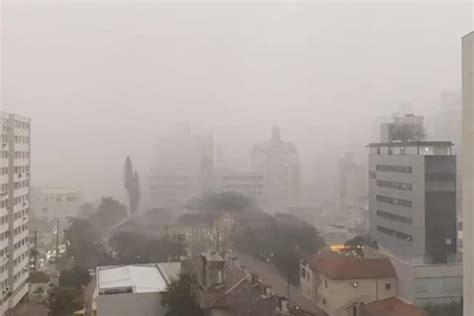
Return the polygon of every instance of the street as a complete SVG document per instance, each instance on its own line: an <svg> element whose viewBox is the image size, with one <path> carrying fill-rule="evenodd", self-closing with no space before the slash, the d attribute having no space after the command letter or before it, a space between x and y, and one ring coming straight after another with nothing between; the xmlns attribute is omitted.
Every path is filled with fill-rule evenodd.
<svg viewBox="0 0 474 316"><path fill-rule="evenodd" d="M272 287L272 291L280 296L288 297L288 288L286 279L280 275L280 274L274 266L257 259L252 256L238 252L235 252L238 262L249 270L249 272L258 275L261 280ZM300 288L290 285L289 303L296 305L308 311L320 312L318 315L325 315L325 313L318 307L316 303L304 296L300 289Z"/></svg>

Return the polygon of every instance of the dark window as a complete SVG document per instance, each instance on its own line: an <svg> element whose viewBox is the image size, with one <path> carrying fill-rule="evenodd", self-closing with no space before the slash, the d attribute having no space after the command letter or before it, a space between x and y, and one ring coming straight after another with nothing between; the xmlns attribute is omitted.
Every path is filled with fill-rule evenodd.
<svg viewBox="0 0 474 316"><path fill-rule="evenodd" d="M374 179L376 179L376 172L374 171L369 171L369 178Z"/></svg>
<svg viewBox="0 0 474 316"><path fill-rule="evenodd" d="M408 166L390 165L377 165L376 169L377 171L388 172L409 173L412 173L412 167Z"/></svg>
<svg viewBox="0 0 474 316"><path fill-rule="evenodd" d="M398 189L403 190L412 190L412 186L410 183L406 183L390 181L377 180L376 182L378 186L382 187L386 187Z"/></svg>
<svg viewBox="0 0 474 316"><path fill-rule="evenodd" d="M391 288L391 284L390 283L386 283L385 285L385 289L388 290L392 289Z"/></svg>
<svg viewBox="0 0 474 316"><path fill-rule="evenodd" d="M326 279L325 282L325 288L328 288L328 283Z"/></svg>
<svg viewBox="0 0 474 316"><path fill-rule="evenodd" d="M392 212L387 212L379 210L377 210L376 214L380 217L395 221L404 222L402 223L412 224L412 219L408 217L403 216L391 213Z"/></svg>
<svg viewBox="0 0 474 316"><path fill-rule="evenodd" d="M357 306L353 306L352 309L352 316L357 316L358 314Z"/></svg>
<svg viewBox="0 0 474 316"><path fill-rule="evenodd" d="M306 270L303 268L301 268L301 276L303 279L306 278Z"/></svg>
<svg viewBox="0 0 474 316"><path fill-rule="evenodd" d="M412 206L412 202L408 200L394 198L381 195L377 195L376 197L377 201L389 204L397 205L405 207L410 207Z"/></svg>
<svg viewBox="0 0 474 316"><path fill-rule="evenodd" d="M394 229L387 228L383 226L377 226L377 231L384 233L388 235L393 236L399 239L406 241L412 241L412 236L408 234L393 230Z"/></svg>

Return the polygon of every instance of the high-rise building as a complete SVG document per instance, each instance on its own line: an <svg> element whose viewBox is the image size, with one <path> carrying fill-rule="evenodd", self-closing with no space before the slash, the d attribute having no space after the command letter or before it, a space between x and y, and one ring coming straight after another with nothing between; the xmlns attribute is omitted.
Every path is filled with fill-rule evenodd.
<svg viewBox="0 0 474 316"><path fill-rule="evenodd" d="M280 128L274 126L272 130L272 135L270 141L255 146L252 151L252 164L255 171L259 173L263 174L264 184L263 200L264 208L272 212L278 212L285 211L290 206L297 205L299 201L300 187L300 167L298 155L296 147L294 143L281 140Z"/></svg>
<svg viewBox="0 0 474 316"><path fill-rule="evenodd" d="M28 230L28 220L30 181L30 119L19 115L0 112L1 145L0 168L0 255L0 260L1 314L14 307L28 292L28 279L29 273L28 269L29 255Z"/></svg>
<svg viewBox="0 0 474 316"><path fill-rule="evenodd" d="M464 315L474 315L474 231L473 233L474 226L474 156L474 31L463 38L462 47L463 51L462 55L463 75L463 143L462 147L463 159L462 165L463 183L463 268Z"/></svg>
<svg viewBox="0 0 474 316"><path fill-rule="evenodd" d="M457 231L456 202L456 156L451 154L451 142L420 141L403 143L370 143L369 170L370 177L369 187L370 232L383 248L403 259L410 259L417 262L438 263L445 263L454 259L456 252Z"/></svg>
<svg viewBox="0 0 474 316"><path fill-rule="evenodd" d="M456 156L452 154L452 143L448 141L435 141L415 140L411 137L407 138L405 132L403 138L410 140L375 143L369 144L369 227L371 235L378 242L380 247L402 259L418 263L443 263L455 261L456 256L457 230L456 201ZM420 131L419 126L413 131Z"/></svg>
<svg viewBox="0 0 474 316"><path fill-rule="evenodd" d="M214 183L214 139L213 135L196 135L191 132L190 128L184 127L172 131L158 142L154 155L152 168L149 180L150 207L157 208L178 209L183 207L188 201L191 198L199 196L204 192L213 189Z"/></svg>

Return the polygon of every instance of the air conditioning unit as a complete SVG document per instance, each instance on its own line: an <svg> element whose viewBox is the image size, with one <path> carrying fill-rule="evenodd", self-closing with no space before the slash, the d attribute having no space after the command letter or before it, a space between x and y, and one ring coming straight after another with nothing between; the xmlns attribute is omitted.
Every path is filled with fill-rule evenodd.
<svg viewBox="0 0 474 316"><path fill-rule="evenodd" d="M18 176L20 179L22 177L22 173L21 172Z"/></svg>

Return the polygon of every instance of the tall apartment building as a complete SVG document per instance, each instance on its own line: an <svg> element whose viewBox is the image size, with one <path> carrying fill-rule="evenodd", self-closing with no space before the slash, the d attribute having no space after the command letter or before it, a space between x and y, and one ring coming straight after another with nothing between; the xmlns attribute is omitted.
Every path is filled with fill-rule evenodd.
<svg viewBox="0 0 474 316"><path fill-rule="evenodd" d="M285 211L290 206L297 205L299 201L300 189L300 167L298 155L296 147L293 142L282 141L279 127L274 126L272 130L272 135L269 141L255 146L252 151L252 164L255 172L263 174L264 183L263 202L265 208L272 212L278 212Z"/></svg>
<svg viewBox="0 0 474 316"><path fill-rule="evenodd" d="M457 231L456 206L456 156L452 154L452 143L448 141L395 141L383 143L373 143L369 145L369 227L371 235L378 241L380 247L387 250L401 259L419 263L444 263L454 261L456 253Z"/></svg>
<svg viewBox="0 0 474 316"><path fill-rule="evenodd" d="M463 160L462 170L463 178L463 269L464 315L474 315L474 231L473 233L474 225L474 152L474 31L463 38L462 44L463 52L462 56L463 74Z"/></svg>
<svg viewBox="0 0 474 316"><path fill-rule="evenodd" d="M28 264L29 260L28 227L29 194L30 188L30 119L22 116L0 112L1 139L0 174L0 260L1 314L14 307L28 292Z"/></svg>

